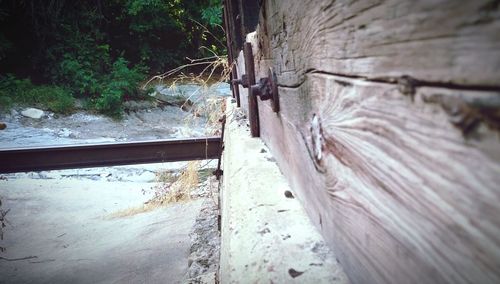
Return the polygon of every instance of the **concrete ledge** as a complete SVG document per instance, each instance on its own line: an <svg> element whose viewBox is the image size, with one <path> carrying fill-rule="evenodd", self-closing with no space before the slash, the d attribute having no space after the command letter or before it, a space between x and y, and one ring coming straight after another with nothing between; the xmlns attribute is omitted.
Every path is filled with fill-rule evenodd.
<svg viewBox="0 0 500 284"><path fill-rule="evenodd" d="M348 280L333 254L326 245L319 233L310 221L298 200L291 197L291 190L267 148L260 139L250 138L250 134L242 113L228 102L228 117L226 127L224 159L224 184L221 194L221 208L222 220L221 243L220 283L348 283Z"/></svg>

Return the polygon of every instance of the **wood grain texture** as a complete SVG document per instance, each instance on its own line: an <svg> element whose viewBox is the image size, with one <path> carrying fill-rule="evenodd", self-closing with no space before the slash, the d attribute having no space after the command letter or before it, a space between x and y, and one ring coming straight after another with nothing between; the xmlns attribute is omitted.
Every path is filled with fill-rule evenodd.
<svg viewBox="0 0 500 284"><path fill-rule="evenodd" d="M305 72L310 69L336 74L377 78L407 75L421 80L435 82L500 87L500 10L500 4L496 1L485 0L471 1L438 0L416 1L387 0L339 1L295 0L281 1L270 0L265 2L265 21L261 21L260 34L260 43L265 58L275 58L276 68L282 76L280 83L291 86L303 81Z"/></svg>
<svg viewBox="0 0 500 284"><path fill-rule="evenodd" d="M334 1L330 4L320 1L265 1L257 33L248 35L247 40L253 43L256 79L266 76L267 68L272 66L278 75L281 112L273 113L269 102L259 102L261 136L271 150L277 162L311 217L337 254L346 272L354 283L500 283L500 138L497 121L499 115L498 98L500 37L492 29L498 25L497 10L482 13L491 1ZM421 81L415 86L400 81L408 76ZM244 70L243 58L240 54L238 69Z"/></svg>
<svg viewBox="0 0 500 284"><path fill-rule="evenodd" d="M261 104L261 133L310 214L340 256L341 262L355 283L496 283L500 280L500 195L500 168L498 162L479 149L463 141L461 132L452 126L440 106L423 102L419 93L413 102L391 85L360 82L332 76L315 74L308 76L307 83L298 89L280 88L283 105L301 106L287 109L278 117L267 105ZM296 98L308 100L296 103Z"/></svg>

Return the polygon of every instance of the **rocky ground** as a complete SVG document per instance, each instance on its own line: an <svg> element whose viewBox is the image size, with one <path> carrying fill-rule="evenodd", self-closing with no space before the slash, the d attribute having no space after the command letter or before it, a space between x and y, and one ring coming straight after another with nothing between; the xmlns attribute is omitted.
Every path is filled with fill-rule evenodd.
<svg viewBox="0 0 500 284"><path fill-rule="evenodd" d="M14 108L10 112L0 114L0 122L5 123L6 128L0 131L0 148L47 145L78 144L119 141L128 141L203 136L214 130L207 127L209 115L198 109L210 110L206 105L214 106L205 99L207 94L211 99L229 95L228 84L218 84L207 90L194 85L182 85L173 90L157 85L154 100L143 102L127 102L123 120L117 121L104 116L79 111L69 116L61 116L45 111L26 112L27 108ZM126 226L127 219L112 224L96 212L103 210L88 201L99 200L103 207L112 206L113 201L100 200L106 196L113 198L121 194L120 189L125 185L132 188L129 198L133 199L142 194L138 205L153 194L158 184L158 172L178 173L187 163L168 163L24 173L1 175L0 192L3 203L2 209L11 209L5 219L26 224L23 229L15 225L4 228L5 240L1 241L7 250L1 254L0 262L8 263L11 270L3 271L8 266L1 264L0 275L10 275L15 282L37 282L17 275L14 271L33 270L33 260L7 261L20 256L15 250L24 246L18 241L20 237L8 234L30 234L32 230L43 230L37 233L37 243L50 236L42 236L47 228L61 229L61 220L72 223L66 218L51 218L52 223L46 224L44 219L34 218L39 223L26 222L30 215L58 214L52 207L48 209L38 201L47 199L84 208L93 208L88 211L75 209L75 214L94 214L99 221L87 223L82 215L76 219L99 232L99 228L117 228ZM169 267L185 267L174 272L183 276L171 278L191 283L198 283L214 278L218 265L219 243L217 223L218 210L217 183L213 178L207 178L191 194L191 201L178 205L198 212L189 231L190 247L186 255L174 252L177 264ZM44 262L43 267L48 275L45 281L53 283L69 280L84 283L66 275L60 260L77 257L68 255L67 248L62 247L61 254L47 258L59 260ZM120 255L114 247L119 244L109 239L109 245L99 246L101 251L93 250L92 257L99 257L101 252L115 251L115 258L118 262ZM109 194L100 196L98 191L94 191L84 186L70 189L70 185L76 182L90 183L109 190ZM191 222L181 218L172 218L168 227L180 228ZM154 264L148 263L147 267L157 272L149 283L154 283L166 275L155 270ZM138 231L147 229L151 220L141 217L146 227L130 224ZM78 230L69 242L76 241L90 231ZM159 229L153 233L168 239L170 234ZM124 195L123 203L131 206L138 200L125 200L128 195ZM95 195L75 201L73 196L86 196L90 191ZM156 243L144 249L155 251L162 245ZM137 257L154 258L156 253L149 255L141 252ZM85 245L75 245L78 249L72 253L86 254L81 252ZM69 199L58 199L54 196L49 198L50 194L59 194ZM121 278L111 277L95 281L114 281ZM126 262L140 270L141 263ZM215 167L215 162L201 164L208 168ZM176 214L166 209L160 209L165 215ZM46 271L52 271L55 276L60 274L62 278L49 276ZM152 218L162 218L156 210ZM89 272L98 266L88 265ZM134 274L129 280L142 278ZM189 98L190 104L178 103L182 99L184 103ZM136 216L127 220L137 222ZM108 230L99 233L107 236ZM71 206L66 206L65 210L71 211ZM105 226L101 225L104 221L109 223ZM28 185L33 187L20 190ZM39 191L37 184L43 185ZM127 259L134 254L126 254ZM172 247L167 240L167 247ZM36 204L35 209L29 206ZM180 235L171 239L178 239Z"/></svg>

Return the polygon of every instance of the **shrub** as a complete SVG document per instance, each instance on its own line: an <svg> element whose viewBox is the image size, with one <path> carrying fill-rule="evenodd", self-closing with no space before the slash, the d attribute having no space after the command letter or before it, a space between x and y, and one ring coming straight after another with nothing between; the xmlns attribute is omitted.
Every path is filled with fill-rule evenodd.
<svg viewBox="0 0 500 284"><path fill-rule="evenodd" d="M7 75L0 79L0 104L3 109L10 108L13 104L17 104L27 106L35 106L50 110L59 113L68 114L73 110L74 104L74 99L70 92L63 88L59 87L46 85L38 86L33 85L29 79L17 79L11 75Z"/></svg>
<svg viewBox="0 0 500 284"><path fill-rule="evenodd" d="M102 113L110 116L114 118L121 118L123 113L122 102L122 94L120 90L114 89L106 89L99 98L97 98L95 102L95 106L96 110Z"/></svg>
<svg viewBox="0 0 500 284"><path fill-rule="evenodd" d="M8 74L0 79L0 90L7 96L11 97L14 101L22 103L29 100L29 91L34 87L29 79L19 79L15 78L12 74Z"/></svg>
<svg viewBox="0 0 500 284"><path fill-rule="evenodd" d="M122 91L126 96L131 97L136 97L139 95L138 88L139 84L145 79L145 75L147 68L140 65L136 65L131 70L128 66L128 61L123 58L124 57L119 57L113 64L111 73L109 77L109 83L108 87L111 89L118 89Z"/></svg>
<svg viewBox="0 0 500 284"><path fill-rule="evenodd" d="M94 69L89 65L89 61L83 58L81 62L68 54L59 65L59 69L54 74L56 80L62 87L46 85L38 86L33 85L29 79L18 79L11 75L7 75L0 78L0 108L5 109L10 107L15 103L22 105L38 106L59 113L68 114L73 110L74 104L73 94L83 96L90 100L89 108L115 118L120 118L123 112L122 103L124 99L137 99L142 95L139 89L140 83L145 79L146 67L139 65L129 68L129 62L120 56L110 67L108 75L101 74L98 76Z"/></svg>
<svg viewBox="0 0 500 284"><path fill-rule="evenodd" d="M50 64L46 65L47 70L50 75L51 82L57 85L63 86L72 92L75 96L82 96L86 97L93 96L103 91L102 81L110 67L110 47L106 44L100 44L94 35L72 30L71 26L66 26L63 30L60 41L50 47L47 52L51 56Z"/></svg>
<svg viewBox="0 0 500 284"><path fill-rule="evenodd" d="M55 76L57 82L62 85L69 89L74 93L80 95L84 95L93 94L99 91L100 87L96 75L92 71L74 58L68 57L59 64L59 68Z"/></svg>
<svg viewBox="0 0 500 284"><path fill-rule="evenodd" d="M16 79L12 74L7 74L7 75L0 77L0 105L2 110L6 110L14 104L25 104L28 100L28 95L29 91L33 86L30 81L26 79L22 80Z"/></svg>
<svg viewBox="0 0 500 284"><path fill-rule="evenodd" d="M103 87L103 91L95 100L95 109L99 112L117 118L121 117L123 111L122 102L124 98L136 98L140 96L139 88L138 87L140 83L145 77L144 72L146 69L140 66L135 66L132 68L128 68L128 61L121 57L120 57L112 64L112 69L109 75L104 77L105 83L102 83Z"/></svg>
<svg viewBox="0 0 500 284"><path fill-rule="evenodd" d="M52 86L38 86L31 89L28 93L30 98L33 103L41 106L54 112L58 113L67 114L71 113L74 107L74 99L70 92L60 87Z"/></svg>
<svg viewBox="0 0 500 284"><path fill-rule="evenodd" d="M0 110L7 110L12 107L13 103L13 100L2 91L0 91Z"/></svg>

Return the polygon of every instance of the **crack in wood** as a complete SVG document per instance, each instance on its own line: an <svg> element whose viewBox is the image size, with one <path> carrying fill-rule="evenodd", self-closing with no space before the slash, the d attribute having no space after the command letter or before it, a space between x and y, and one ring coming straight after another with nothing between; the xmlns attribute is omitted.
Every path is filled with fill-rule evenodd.
<svg viewBox="0 0 500 284"><path fill-rule="evenodd" d="M297 88L303 85L307 80L307 75L312 74L319 74L330 75L338 77L343 77L347 79L356 79L369 82L392 84L396 85L401 84L402 80L410 81L414 88L423 87L430 87L443 88L453 90L460 90L494 92L498 92L498 96L500 97L500 86L480 85L469 85L446 82L425 81L407 75L395 76L386 76L372 77L355 75L339 73L329 72L312 68L307 70L302 74L303 79L296 83L287 85L278 83L278 87L291 88ZM500 101L497 106L500 107ZM296 72L298 70L291 70Z"/></svg>
<svg viewBox="0 0 500 284"><path fill-rule="evenodd" d="M460 129L465 137L470 137L481 122L485 122L489 127L496 130L500 130L500 87L484 86L474 86L462 85L440 82L431 82L419 80L406 75L395 77L384 77L372 78L319 71L315 69L310 69L306 71L303 81L293 86L285 86L278 84L280 88L294 89L302 87L307 80L308 75L318 74L338 77L346 80L336 79L335 81L343 86L353 85L352 80L363 82L368 82L395 85L400 93L410 97L413 102L418 89L425 88L434 88L444 90L449 94L445 95L437 93L429 95L423 98L423 102L439 104L450 117L449 121L456 127ZM483 93L483 95L471 96L464 95L460 92L468 92Z"/></svg>

